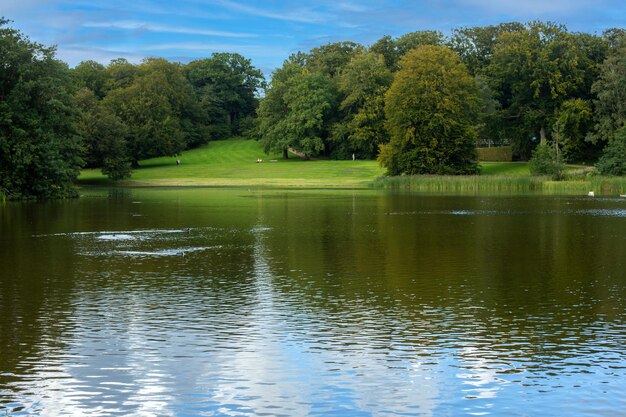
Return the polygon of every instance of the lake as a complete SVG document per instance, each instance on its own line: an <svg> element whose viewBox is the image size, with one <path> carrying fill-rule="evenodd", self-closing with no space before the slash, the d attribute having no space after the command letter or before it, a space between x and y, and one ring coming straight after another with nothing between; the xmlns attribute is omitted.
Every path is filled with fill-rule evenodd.
<svg viewBox="0 0 626 417"><path fill-rule="evenodd" d="M79 200L38 203L9 203L0 209L0 416L320 416L565 415L569 416L624 415L626 401L626 199L609 198L524 196L434 196L372 190L275 190L190 188L186 189L84 189Z"/></svg>

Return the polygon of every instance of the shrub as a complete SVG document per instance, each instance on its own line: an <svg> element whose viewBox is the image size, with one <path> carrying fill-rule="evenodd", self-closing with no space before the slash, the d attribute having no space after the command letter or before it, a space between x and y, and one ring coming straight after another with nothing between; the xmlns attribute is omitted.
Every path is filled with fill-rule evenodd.
<svg viewBox="0 0 626 417"><path fill-rule="evenodd" d="M626 128L622 128L616 132L613 140L606 147L603 152L603 154L596 164L596 168L601 175L614 176L621 176L626 175Z"/></svg>
<svg viewBox="0 0 626 417"><path fill-rule="evenodd" d="M532 156L529 162L529 168L531 175L546 175L551 177L556 180L561 179L563 174L564 166L562 159L555 149L545 144L540 144L533 152Z"/></svg>

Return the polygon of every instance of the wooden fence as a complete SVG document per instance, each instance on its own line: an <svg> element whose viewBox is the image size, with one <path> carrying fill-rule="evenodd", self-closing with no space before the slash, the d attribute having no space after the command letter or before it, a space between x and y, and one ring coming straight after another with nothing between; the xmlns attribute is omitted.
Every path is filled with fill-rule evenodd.
<svg viewBox="0 0 626 417"><path fill-rule="evenodd" d="M491 147L477 148L478 156L478 161L493 162L508 162L512 161L512 146L500 146L498 147Z"/></svg>

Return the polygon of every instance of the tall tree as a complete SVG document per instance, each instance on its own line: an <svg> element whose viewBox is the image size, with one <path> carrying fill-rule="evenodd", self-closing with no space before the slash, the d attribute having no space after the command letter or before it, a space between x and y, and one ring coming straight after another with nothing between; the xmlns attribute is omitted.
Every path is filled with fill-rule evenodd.
<svg viewBox="0 0 626 417"><path fill-rule="evenodd" d="M370 52L364 52L354 56L341 73L338 79L338 88L343 98L339 108L343 115L342 119L333 126L333 133L331 138L339 149L343 149L343 158L349 158L351 154L355 154L360 158L374 159L378 152L379 145L388 142L388 135L384 123L384 96L392 82L393 76L387 67L383 56Z"/></svg>
<svg viewBox="0 0 626 417"><path fill-rule="evenodd" d="M249 119L253 116L258 105L258 98L259 90L265 87L264 77L260 70L254 67L249 59L235 53L214 53L211 58L194 61L185 66L185 74L193 87L204 111L211 125L214 138L222 138L245 133L246 128L250 126Z"/></svg>
<svg viewBox="0 0 626 417"><path fill-rule="evenodd" d="M94 61L89 60L87 61L83 61L72 70L72 75L78 88L87 88L92 91L98 98L102 99L106 93L106 85L110 75L107 71L105 66Z"/></svg>
<svg viewBox="0 0 626 417"><path fill-rule="evenodd" d="M47 48L31 41L20 32L7 26L8 21L0 18L0 56L2 60L0 67L0 193L12 198L41 198L64 197L75 195L73 184L82 163L80 156L81 148L80 139L74 126L78 113L71 95L72 86L69 70L66 65L55 59L55 48Z"/></svg>
<svg viewBox="0 0 626 417"><path fill-rule="evenodd" d="M369 51L376 54L383 56L386 65L389 70L393 71L397 70L397 66L398 56L396 48L396 43L394 39L389 35L385 35L374 43L369 47Z"/></svg>
<svg viewBox="0 0 626 417"><path fill-rule="evenodd" d="M445 40L444 34L438 31L426 30L410 32L399 37L396 41L396 46L398 57L402 57L411 50L424 45L430 45L434 46L439 45L443 45Z"/></svg>
<svg viewBox="0 0 626 417"><path fill-rule="evenodd" d="M599 67L599 75L592 88L592 92L598 96L594 101L596 125L594 129L588 136L588 140L603 146L605 144L612 141L617 131L626 125L626 35L618 31L610 31L608 40L612 46L606 59Z"/></svg>
<svg viewBox="0 0 626 417"><path fill-rule="evenodd" d="M308 157L315 156L324 150L326 137L328 130L328 118L330 111L335 105L333 101L335 97L332 82L325 75L318 73L311 73L303 68L293 55L289 60L285 61L282 68L274 72L270 89L260 105L258 113L258 131L261 139L264 143L266 151L275 151L283 153L283 157L288 157L287 149L292 148L303 153Z"/></svg>
<svg viewBox="0 0 626 417"><path fill-rule="evenodd" d="M127 144L128 136L128 128L123 122L98 100L95 94L87 88L82 88L76 93L75 97L82 114L77 124L78 130L83 138L84 148L84 159L87 167L94 168L101 168L103 173L112 179L117 180L129 177L131 173L131 163Z"/></svg>
<svg viewBox="0 0 626 417"><path fill-rule="evenodd" d="M493 89L501 106L500 111L507 133L512 140L515 152L523 158L528 157L534 145L531 138L538 138L541 143L546 143L557 110L561 107L562 103L584 90L585 78L583 60L574 37L569 34L563 26L550 23L532 22L522 31L503 32L498 36L491 61L486 71Z"/></svg>
<svg viewBox="0 0 626 417"><path fill-rule="evenodd" d="M512 22L508 23L501 23L497 25L493 25L478 27L465 27L454 29L453 34L449 42L450 46L461 58L472 75L476 75L483 71L490 63L498 38L502 33L523 31L525 26L521 23Z"/></svg>
<svg viewBox="0 0 626 417"><path fill-rule="evenodd" d="M331 78L338 76L343 68L348 64L353 56L363 51L364 47L362 45L352 42L336 42L320 46L311 50L306 62L306 67L309 71L323 74Z"/></svg>
<svg viewBox="0 0 626 417"><path fill-rule="evenodd" d="M137 66L133 65L124 58L118 58L111 61L106 69L106 79L104 87L105 95L109 91L130 86L134 80L138 70Z"/></svg>
<svg viewBox="0 0 626 417"><path fill-rule="evenodd" d="M405 34L395 39L387 35L380 39L370 46L369 51L383 55L386 64L389 69L394 72L399 69L399 60L410 50L423 45L443 45L445 40L444 36L441 32L435 31L426 30L422 31L416 31Z"/></svg>
<svg viewBox="0 0 626 417"><path fill-rule="evenodd" d="M129 129L128 149L134 165L141 159L167 155L174 155L189 147L203 143L207 140L203 115L196 100L191 86L183 75L179 65L168 62L162 59L149 59L139 66L130 85L110 91L104 100L104 105L116 115Z"/></svg>
<svg viewBox="0 0 626 417"><path fill-rule="evenodd" d="M479 105L478 87L457 55L446 47L425 45L409 51L401 61L401 68L395 75L394 80L386 95L385 110L390 137L390 143L382 146L379 159L390 175L411 174L468 174L477 172L475 144L476 136L474 121Z"/></svg>

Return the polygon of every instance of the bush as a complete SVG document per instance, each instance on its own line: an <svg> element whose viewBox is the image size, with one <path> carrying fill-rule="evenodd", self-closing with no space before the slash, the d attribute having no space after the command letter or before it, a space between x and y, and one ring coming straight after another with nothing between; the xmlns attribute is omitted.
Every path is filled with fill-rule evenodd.
<svg viewBox="0 0 626 417"><path fill-rule="evenodd" d="M532 156L529 162L529 168L531 175L546 175L551 177L556 180L561 179L563 174L564 166L562 159L557 153L555 149L545 144L540 144L533 152Z"/></svg>
<svg viewBox="0 0 626 417"><path fill-rule="evenodd" d="M622 176L626 175L626 128L622 128L616 132L613 140L606 147L603 152L603 154L596 164L596 168L601 175L612 176Z"/></svg>

